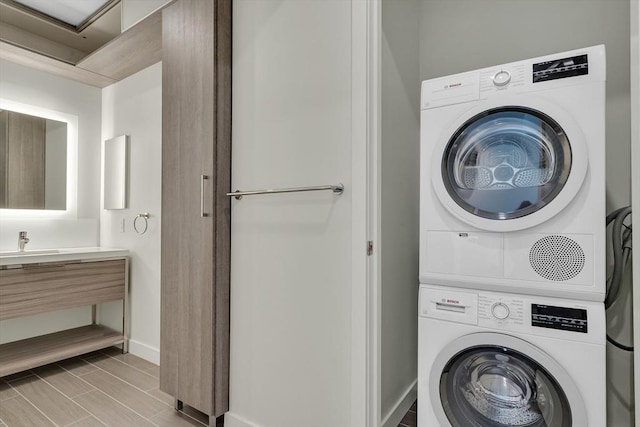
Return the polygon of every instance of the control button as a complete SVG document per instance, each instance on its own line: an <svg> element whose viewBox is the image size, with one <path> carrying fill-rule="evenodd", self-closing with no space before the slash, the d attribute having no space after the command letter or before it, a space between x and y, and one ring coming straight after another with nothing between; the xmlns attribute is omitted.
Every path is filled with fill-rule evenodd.
<svg viewBox="0 0 640 427"><path fill-rule="evenodd" d="M491 309L493 316L498 319L505 319L509 316L510 312L509 307L503 303L499 302L494 304L493 305Z"/></svg>
<svg viewBox="0 0 640 427"><path fill-rule="evenodd" d="M492 79L495 86L503 86L509 83L511 79L511 76L509 72L504 70L501 70L494 75Z"/></svg>

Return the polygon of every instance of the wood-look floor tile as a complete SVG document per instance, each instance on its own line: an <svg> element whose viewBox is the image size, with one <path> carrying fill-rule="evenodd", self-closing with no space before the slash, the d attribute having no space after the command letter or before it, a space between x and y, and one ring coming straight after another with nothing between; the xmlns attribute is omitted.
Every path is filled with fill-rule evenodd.
<svg viewBox="0 0 640 427"><path fill-rule="evenodd" d="M105 359L95 358L89 359L90 363L114 375L140 389L146 391L159 387L159 380L137 369L110 357Z"/></svg>
<svg viewBox="0 0 640 427"><path fill-rule="evenodd" d="M187 427L194 426L201 427L206 425L184 414L173 409L169 409L151 418L151 421L158 425L160 427Z"/></svg>
<svg viewBox="0 0 640 427"><path fill-rule="evenodd" d="M151 396L114 376L98 369L98 371L85 375L82 378L89 383L101 391L123 404L131 408L144 417L149 418L167 409L166 405Z"/></svg>
<svg viewBox="0 0 640 427"><path fill-rule="evenodd" d="M416 427L417 425L417 401L415 401L403 418L398 426L399 427Z"/></svg>
<svg viewBox="0 0 640 427"><path fill-rule="evenodd" d="M8 426L15 427L32 427L36 426L41 427L55 427L55 424L48 419L22 396L18 396L4 401L0 404L0 417Z"/></svg>
<svg viewBox="0 0 640 427"><path fill-rule="evenodd" d="M99 352L95 352L93 353L92 353L81 356L82 359L89 363L93 363L97 361L108 360L113 358L109 355L105 353Z"/></svg>
<svg viewBox="0 0 640 427"><path fill-rule="evenodd" d="M171 407L174 407L175 402L175 398L172 396L162 391L158 388L157 389L153 389L147 392L149 394L155 398L159 400L165 404Z"/></svg>
<svg viewBox="0 0 640 427"><path fill-rule="evenodd" d="M33 370L35 374L42 378L68 397L72 398L92 390L94 389L94 387L57 365L53 364L37 368Z"/></svg>
<svg viewBox="0 0 640 427"><path fill-rule="evenodd" d="M114 346L110 346L110 347L100 350L100 352L106 354L110 356L113 356L122 355L122 349L118 347Z"/></svg>
<svg viewBox="0 0 640 427"><path fill-rule="evenodd" d="M18 395L16 391L9 386L6 382L1 379L0 380L0 402Z"/></svg>
<svg viewBox="0 0 640 427"><path fill-rule="evenodd" d="M105 424L110 427L152 427L153 424L131 410L105 394L98 390L95 390L77 397L73 400L77 403L93 414L93 416Z"/></svg>
<svg viewBox="0 0 640 427"><path fill-rule="evenodd" d="M67 427L105 427L105 424L101 422L92 416L84 419L72 424Z"/></svg>
<svg viewBox="0 0 640 427"><path fill-rule="evenodd" d="M403 424L407 426L416 426L417 424L417 413L414 411L409 410L405 415L401 421L401 424Z"/></svg>
<svg viewBox="0 0 640 427"><path fill-rule="evenodd" d="M28 370L16 373L7 376L1 377L1 379L7 382L9 382L29 376L34 374L29 370Z"/></svg>
<svg viewBox="0 0 640 427"><path fill-rule="evenodd" d="M31 376L19 380L11 381L10 385L56 424L64 426L87 417L90 415L83 409L53 387L40 379L36 376Z"/></svg>
<svg viewBox="0 0 640 427"><path fill-rule="evenodd" d="M79 376L94 371L98 368L79 357L75 357L58 362L56 363L61 367L75 375Z"/></svg>
<svg viewBox="0 0 640 427"><path fill-rule="evenodd" d="M160 372L160 367L158 366L154 366L156 367L146 370L145 372L150 375L156 377L154 378L159 378Z"/></svg>
<svg viewBox="0 0 640 427"><path fill-rule="evenodd" d="M130 353L122 354L112 355L111 357L122 362L127 364L135 368L143 371L147 371L151 369L158 368L158 366L146 360L136 356Z"/></svg>

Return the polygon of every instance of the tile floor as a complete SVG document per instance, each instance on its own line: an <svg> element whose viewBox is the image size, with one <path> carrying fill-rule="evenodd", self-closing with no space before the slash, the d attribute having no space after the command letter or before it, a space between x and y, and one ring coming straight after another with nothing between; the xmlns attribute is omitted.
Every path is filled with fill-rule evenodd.
<svg viewBox="0 0 640 427"><path fill-rule="evenodd" d="M159 367L131 354L123 354L116 348L107 349L5 377L0 378L0 427L46 427L50 426L89 427L143 427L147 426L168 427L207 426L207 416L185 405L183 414L173 409L174 402L172 397L159 390ZM415 402L397 427L417 427L417 405Z"/></svg>
<svg viewBox="0 0 640 427"><path fill-rule="evenodd" d="M417 400L411 407L402 420L398 426L399 427L417 427Z"/></svg>
<svg viewBox="0 0 640 427"><path fill-rule="evenodd" d="M5 377L0 378L0 427L41 427L54 426L93 427L143 427L147 426L168 427L196 426L201 427L207 423L206 416L186 406L183 414L175 411L173 398L159 390L159 366L130 354L123 354L116 347L104 350Z"/></svg>

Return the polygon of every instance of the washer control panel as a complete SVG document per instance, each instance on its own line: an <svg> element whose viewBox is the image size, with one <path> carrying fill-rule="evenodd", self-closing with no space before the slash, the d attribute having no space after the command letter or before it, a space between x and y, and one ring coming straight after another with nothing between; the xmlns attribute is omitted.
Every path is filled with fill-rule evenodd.
<svg viewBox="0 0 640 427"><path fill-rule="evenodd" d="M442 286L421 284L419 300L419 322L435 322L430 324L438 330L452 324L465 325L460 331L474 332L479 331L492 331L506 334L513 333L517 336L525 339L529 336L538 336L558 339L559 346L566 339L578 342L587 342L601 346L605 346L606 324L605 306L600 302L584 301L492 291L483 291ZM450 326L456 330L457 326Z"/></svg>
<svg viewBox="0 0 640 427"><path fill-rule="evenodd" d="M533 71L532 75L534 83L585 75L589 73L589 63L587 54L582 54L569 57L549 60L533 64Z"/></svg>
<svg viewBox="0 0 640 427"><path fill-rule="evenodd" d="M502 296L498 294L479 294L478 301L478 323L482 325L491 326L513 326L517 327L524 324L524 300L510 295L506 296Z"/></svg>
<svg viewBox="0 0 640 427"><path fill-rule="evenodd" d="M523 89L527 83L527 68L523 65L514 65L512 66L506 66L499 68L491 68L481 72L480 75L480 93L491 93L499 91L513 91L517 92Z"/></svg>
<svg viewBox="0 0 640 427"><path fill-rule="evenodd" d="M531 322L532 326L546 328L563 330L575 332L587 333L587 310L583 309L555 306L531 303Z"/></svg>

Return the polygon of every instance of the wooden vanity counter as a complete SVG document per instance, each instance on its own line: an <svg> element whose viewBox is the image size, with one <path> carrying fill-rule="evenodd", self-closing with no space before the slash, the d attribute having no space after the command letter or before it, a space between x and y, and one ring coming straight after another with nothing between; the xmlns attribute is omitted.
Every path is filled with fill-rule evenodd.
<svg viewBox="0 0 640 427"><path fill-rule="evenodd" d="M0 320L15 318L76 307L92 306L92 323L85 326L12 342L0 345L0 377L114 345L123 344L126 352L128 273L128 251L96 248L82 248L77 252L66 250L51 254L0 257L0 274ZM116 331L96 323L97 304L119 300L123 300L123 331Z"/></svg>

